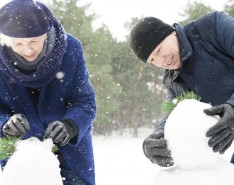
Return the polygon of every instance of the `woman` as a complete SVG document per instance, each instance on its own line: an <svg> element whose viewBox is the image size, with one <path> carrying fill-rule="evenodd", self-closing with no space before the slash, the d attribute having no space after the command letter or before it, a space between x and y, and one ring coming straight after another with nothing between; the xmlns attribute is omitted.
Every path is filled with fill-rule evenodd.
<svg viewBox="0 0 234 185"><path fill-rule="evenodd" d="M63 183L67 185L78 185L82 184L91 185L95 185L93 153L91 133L91 125L96 113L95 95L89 79L89 75L86 66L82 46L80 41L65 32L62 26L45 5L39 2L32 0L14 0L9 2L0 9L0 30L1 34L0 61L0 126L1 130L0 137L16 136L20 136L24 139L32 137L36 137L42 140L50 137L59 148L58 157L60 164ZM6 161L1 161L2 167L5 165Z"/></svg>

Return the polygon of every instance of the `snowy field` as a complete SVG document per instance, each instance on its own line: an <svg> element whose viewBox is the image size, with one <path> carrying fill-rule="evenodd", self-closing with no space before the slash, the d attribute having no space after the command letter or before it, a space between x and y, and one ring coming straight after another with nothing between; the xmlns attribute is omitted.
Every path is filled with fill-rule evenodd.
<svg viewBox="0 0 234 185"><path fill-rule="evenodd" d="M93 141L95 158L96 172L96 185L154 185L154 180L160 168L156 165L152 164L143 154L142 145L143 140L151 133L152 129L139 129L139 138L133 138L129 130L126 131L124 136L120 136L116 133L109 137L97 136L93 136ZM229 160L231 155L231 150L234 151L233 146L232 149L227 152L223 157ZM1 181L1 170L0 173L0 185L2 184Z"/></svg>
<svg viewBox="0 0 234 185"><path fill-rule="evenodd" d="M116 135L108 137L94 136L93 140L96 170L96 185L101 185L151 185L157 172L159 168L153 164L145 157L142 149L142 145L144 138L148 136L152 131L151 129L139 129L139 138L133 138L126 130L126 134L124 136L120 136Z"/></svg>
<svg viewBox="0 0 234 185"><path fill-rule="evenodd" d="M139 138L133 138L127 131L125 136L121 136L116 135L108 137L94 136L93 138L95 159L96 169L96 185L101 185L154 185L154 180L160 168L156 165L152 164L143 154L142 145L143 140L151 133L152 129L139 129ZM223 155L223 158L229 161L230 160L232 151L234 151L234 145Z"/></svg>

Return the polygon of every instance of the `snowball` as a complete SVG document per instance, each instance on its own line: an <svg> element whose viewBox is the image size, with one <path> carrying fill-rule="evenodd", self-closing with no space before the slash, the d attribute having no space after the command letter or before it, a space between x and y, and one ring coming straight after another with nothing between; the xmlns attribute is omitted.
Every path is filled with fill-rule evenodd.
<svg viewBox="0 0 234 185"><path fill-rule="evenodd" d="M32 140L30 139L22 141L18 141L16 144L16 150L9 160L4 168L2 176L3 185L58 185L62 185L62 179L60 173L59 162L56 156L52 153L51 149L53 145L52 140L50 139L45 140L42 142L35 138Z"/></svg>
<svg viewBox="0 0 234 185"><path fill-rule="evenodd" d="M173 184L188 185L217 185L224 184L229 185L233 184L234 176L234 165L223 159L220 154L214 153L208 145L208 139L205 135L208 129L218 121L220 117L214 116L209 116L204 113L203 110L211 107L209 104L203 103L193 99L180 101L168 118L165 127L165 137L168 141L169 147L171 151L173 159L175 163L174 167L163 168L156 174L154 185L169 185Z"/></svg>
<svg viewBox="0 0 234 185"><path fill-rule="evenodd" d="M170 115L167 120L165 128L165 137L169 141L169 146L172 152L174 162L179 165L181 169L192 168L196 168L207 167L207 165L212 164L220 159L220 155L213 152L212 148L208 147L208 139L205 135L208 129L209 128L216 123L220 118L212 116L207 116L203 111L204 109L212 107L208 104L204 103L194 100L190 99L191 100L185 100L179 103L175 109Z"/></svg>

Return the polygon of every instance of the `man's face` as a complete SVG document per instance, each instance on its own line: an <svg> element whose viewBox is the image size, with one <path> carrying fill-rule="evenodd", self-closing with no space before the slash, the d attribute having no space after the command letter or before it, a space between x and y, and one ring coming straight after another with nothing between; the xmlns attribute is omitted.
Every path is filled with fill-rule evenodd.
<svg viewBox="0 0 234 185"><path fill-rule="evenodd" d="M150 55L147 60L147 63L150 63L158 67L165 69L173 70L174 69L179 69L180 67L180 63L179 46L175 30L173 33L172 33L163 40L153 51Z"/></svg>

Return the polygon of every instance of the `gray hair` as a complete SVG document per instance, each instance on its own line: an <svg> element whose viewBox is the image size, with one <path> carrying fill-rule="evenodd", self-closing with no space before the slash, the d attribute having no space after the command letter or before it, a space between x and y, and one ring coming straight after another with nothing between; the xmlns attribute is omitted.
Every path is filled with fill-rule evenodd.
<svg viewBox="0 0 234 185"><path fill-rule="evenodd" d="M5 35L1 33L0 34L0 45L2 46L6 46L11 47L11 44L10 39L14 37L10 37ZM43 35L45 35L45 39L47 37L47 33Z"/></svg>
<svg viewBox="0 0 234 185"><path fill-rule="evenodd" d="M3 46L10 46L9 37L1 33L0 34L0 45Z"/></svg>

